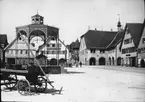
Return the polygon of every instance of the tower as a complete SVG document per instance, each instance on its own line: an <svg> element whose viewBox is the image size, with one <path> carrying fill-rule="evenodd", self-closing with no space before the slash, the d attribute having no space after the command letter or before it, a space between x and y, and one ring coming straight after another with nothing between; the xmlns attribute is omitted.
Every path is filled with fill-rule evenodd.
<svg viewBox="0 0 145 102"><path fill-rule="evenodd" d="M118 13L118 17L117 30L120 31L121 31L121 24L120 19L120 15Z"/></svg>
<svg viewBox="0 0 145 102"><path fill-rule="evenodd" d="M43 24L43 17L41 16L37 13L37 14L31 17L31 20L32 24Z"/></svg>

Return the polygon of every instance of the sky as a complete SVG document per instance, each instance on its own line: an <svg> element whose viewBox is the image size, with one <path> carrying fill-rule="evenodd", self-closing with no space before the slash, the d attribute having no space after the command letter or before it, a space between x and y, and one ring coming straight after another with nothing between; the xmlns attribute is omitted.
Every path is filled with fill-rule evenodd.
<svg viewBox="0 0 145 102"><path fill-rule="evenodd" d="M143 23L145 17L144 4L144 0L0 0L0 34L7 34L8 39L8 43L15 39L16 35L16 31L15 28L19 26L31 24L31 16L33 16L37 14L37 10L39 14L40 15L44 17L44 24L51 26L53 26L59 28L59 35L61 40L65 42L65 44L69 44L73 41L75 41L80 38L80 36L86 33L89 29L93 30L98 29L96 30L110 31L112 28L114 32L115 31L117 30L118 14L120 15L120 20L123 27L124 27L126 23Z"/></svg>

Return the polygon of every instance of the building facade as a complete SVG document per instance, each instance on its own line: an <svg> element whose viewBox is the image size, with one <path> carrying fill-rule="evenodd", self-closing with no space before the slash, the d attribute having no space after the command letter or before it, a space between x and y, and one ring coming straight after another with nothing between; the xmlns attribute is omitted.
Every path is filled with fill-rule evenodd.
<svg viewBox="0 0 145 102"><path fill-rule="evenodd" d="M52 62L56 64L58 64L58 60L63 61L65 60L67 56L66 54L67 54L66 50L64 46L63 47L61 41L59 38L59 30L58 28L46 25L43 24L43 17L38 14L37 14L31 17L31 24L23 26L20 26L16 27L16 38L5 48L6 54L6 58L8 63L13 64L27 64L31 62L34 62L34 58L35 58L43 59L41 58L36 56L40 56L43 57L44 60L45 58L44 62L40 61L43 63L48 64L49 66L50 62ZM49 60L53 59L52 60L52 61ZM47 57L44 57L45 56ZM48 63L45 63L46 62Z"/></svg>
<svg viewBox="0 0 145 102"><path fill-rule="evenodd" d="M28 47L26 43L24 42L29 40L27 39L29 38L27 38L24 36L23 35L24 39L21 37L14 39L5 49L5 53L6 63L11 64L28 64L30 62L34 62L34 57L36 56L36 52L35 47L34 47L31 45ZM32 53L29 52L30 49ZM32 54L33 52L33 56Z"/></svg>
<svg viewBox="0 0 145 102"><path fill-rule="evenodd" d="M118 31L118 32L112 41L108 46L107 48L108 56L108 61L109 61L108 65L122 65L121 58L122 60L122 55L120 47L121 45L122 38L124 34L124 31L122 30L120 31Z"/></svg>
<svg viewBox="0 0 145 102"><path fill-rule="evenodd" d="M69 51L69 56L68 54L69 59L68 63L72 63L70 64L78 66L79 60L79 51L80 43L78 39L76 41L71 43L71 44L67 46Z"/></svg>
<svg viewBox="0 0 145 102"><path fill-rule="evenodd" d="M0 68L3 67L4 67L5 57L5 53L4 48L8 45L7 36L6 34L0 34Z"/></svg>
<svg viewBox="0 0 145 102"><path fill-rule="evenodd" d="M141 67L145 67L145 21L144 19L143 30L142 35L140 39L140 41L138 47L138 66Z"/></svg>
<svg viewBox="0 0 145 102"><path fill-rule="evenodd" d="M125 27L125 31L124 29L125 34L124 34L122 43L121 47L122 55L122 59L123 65L127 66L131 66L136 67L138 66L138 57L137 59L138 55L137 50L141 36L143 28L143 24L141 23L127 23Z"/></svg>
<svg viewBox="0 0 145 102"><path fill-rule="evenodd" d="M108 50L107 52L107 48L114 38L116 36L117 32L109 31L103 31L93 30L89 30L89 31L85 33L85 34L81 36L80 45L79 54L79 58L82 63L86 65L109 65L109 60L108 55L109 51ZM110 57L111 55L111 54L110 52ZM112 55L114 56L113 53ZM111 52L111 49L110 51Z"/></svg>

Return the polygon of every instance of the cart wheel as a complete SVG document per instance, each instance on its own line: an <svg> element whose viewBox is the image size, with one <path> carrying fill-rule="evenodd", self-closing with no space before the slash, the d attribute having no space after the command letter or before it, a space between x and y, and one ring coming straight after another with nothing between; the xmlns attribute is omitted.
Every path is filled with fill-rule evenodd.
<svg viewBox="0 0 145 102"><path fill-rule="evenodd" d="M30 91L30 84L28 80L22 79L24 80L19 80L17 84L17 88L18 92L22 95L29 95Z"/></svg>
<svg viewBox="0 0 145 102"><path fill-rule="evenodd" d="M45 79L42 77L38 77L37 82L35 86L35 90L38 92L44 92L45 91L47 87L47 83Z"/></svg>
<svg viewBox="0 0 145 102"><path fill-rule="evenodd" d="M7 76L7 79L5 80L4 81L5 86L9 89L12 89L16 86L17 82L17 76L15 75L11 75Z"/></svg>

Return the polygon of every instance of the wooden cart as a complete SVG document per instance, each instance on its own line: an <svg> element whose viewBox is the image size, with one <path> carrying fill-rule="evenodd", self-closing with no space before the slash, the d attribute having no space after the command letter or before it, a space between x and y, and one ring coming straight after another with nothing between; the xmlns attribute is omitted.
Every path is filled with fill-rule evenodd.
<svg viewBox="0 0 145 102"><path fill-rule="evenodd" d="M2 82L4 83L1 82L1 85L5 85L7 88L12 89L15 87L17 87L18 92L22 95L28 95L30 92L31 86L34 85L36 91L39 92L43 92L45 91L47 87L47 83L49 83L54 89L54 86L50 83L53 83L53 81L49 81L48 79L44 77L43 73L39 70L38 71L38 67L34 65L29 65L31 66L28 66L26 70L20 70L14 69L2 68L0 69L1 81L4 81ZM19 75L21 76L25 76L25 79L22 79L18 80L17 76ZM48 73L47 71L46 74Z"/></svg>

